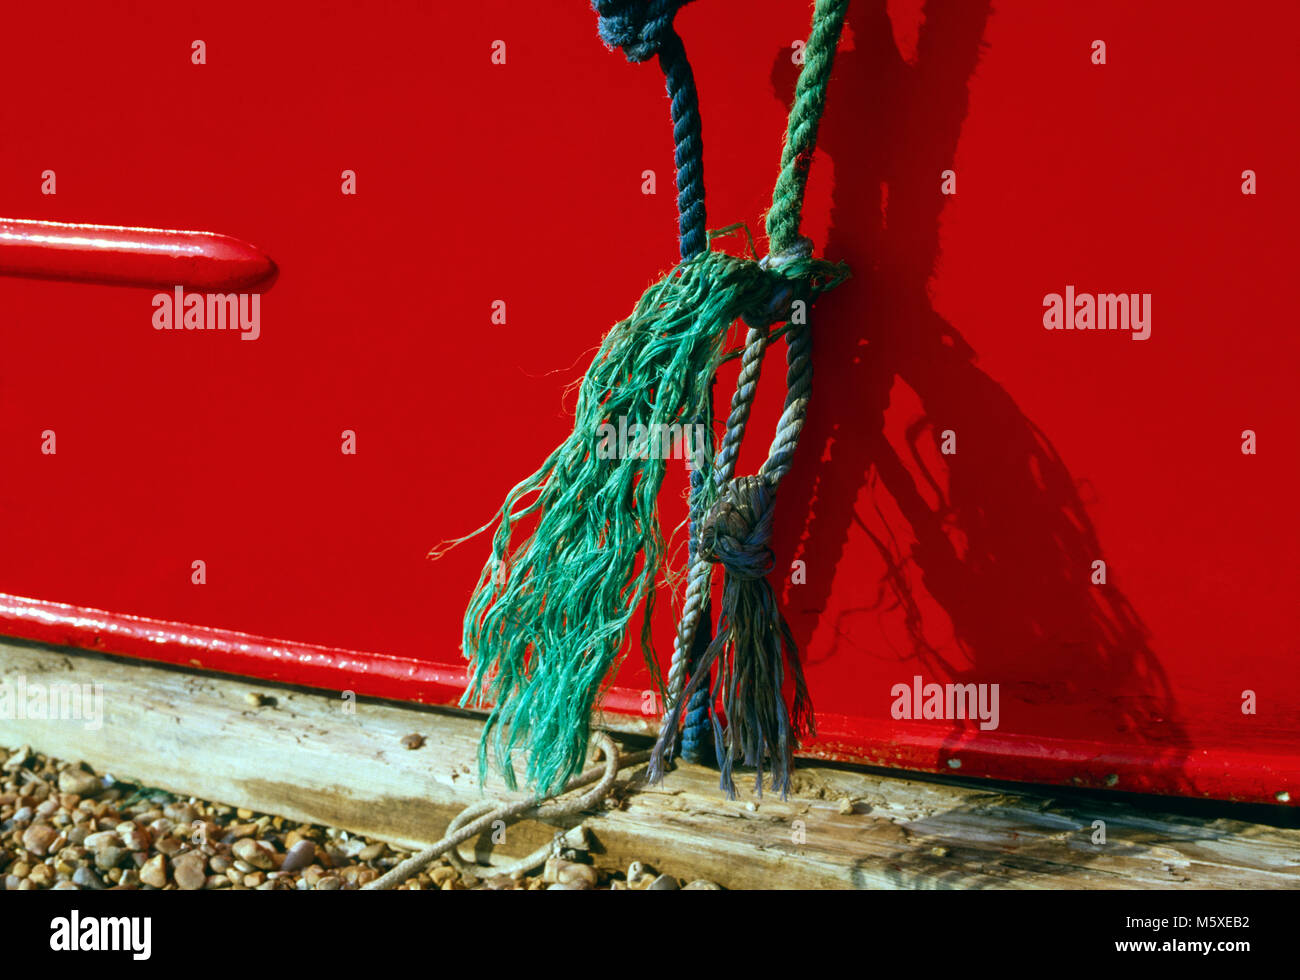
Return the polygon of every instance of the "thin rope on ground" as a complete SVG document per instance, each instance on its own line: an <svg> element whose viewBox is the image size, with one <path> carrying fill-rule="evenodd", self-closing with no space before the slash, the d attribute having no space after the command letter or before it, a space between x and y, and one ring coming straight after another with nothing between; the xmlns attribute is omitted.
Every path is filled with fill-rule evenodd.
<svg viewBox="0 0 1300 980"><path fill-rule="evenodd" d="M604 754L604 766L572 778L555 798L596 782L596 787L568 801L552 802L537 798L499 805L450 832L439 841L423 851L403 861L379 878L363 886L362 890L390 890L424 870L438 858L467 840L472 839L491 829L497 821L538 820L552 820L577 814L593 808L610 793L620 770L644 763L649 759L649 751L620 755L617 745L607 733L598 732L593 739ZM484 805L476 803L472 809Z"/></svg>

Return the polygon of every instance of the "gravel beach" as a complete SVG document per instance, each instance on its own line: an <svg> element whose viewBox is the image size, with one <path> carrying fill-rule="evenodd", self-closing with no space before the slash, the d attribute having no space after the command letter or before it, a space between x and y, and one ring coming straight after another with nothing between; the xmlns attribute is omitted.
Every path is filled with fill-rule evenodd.
<svg viewBox="0 0 1300 980"><path fill-rule="evenodd" d="M91 772L85 765L46 758L25 746L0 752L0 886L5 890L59 889L64 890L354 890L363 887L410 855L411 850L328 827L305 825L277 816L169 793L116 780L111 774ZM397 888L405 890L694 890L718 888L710 882L673 879L635 861L627 870L610 873L574 856L574 860L556 856L527 876L512 878L483 869L456 870L445 856Z"/></svg>

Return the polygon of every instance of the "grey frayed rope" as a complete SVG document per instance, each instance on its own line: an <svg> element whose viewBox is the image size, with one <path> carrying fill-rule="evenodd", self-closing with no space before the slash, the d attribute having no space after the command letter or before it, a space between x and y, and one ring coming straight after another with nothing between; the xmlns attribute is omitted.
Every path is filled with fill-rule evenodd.
<svg viewBox="0 0 1300 980"><path fill-rule="evenodd" d="M728 716L725 734L711 704L720 696L733 706L741 683L759 681L759 676L718 675L709 708L722 790L734 798L731 770L737 748L745 764L758 769L755 788L761 794L762 758L771 751L773 788L788 793L793 730L813 731L812 717L793 640L765 580L775 561L770 546L776 490L789 470L806 417L812 377L811 336L806 316L788 317L793 301L806 298L786 289L777 294L770 309L750 318L737 385L714 471L717 499L698 524L698 542L692 553L684 612L668 676L665 714L651 761L650 780L658 783L673 753L684 704L706 687L712 665L722 656L729 641L761 649L766 655L761 665L750 665L772 682L773 697L737 717ZM735 478L735 465L754 401L763 359L772 336L772 323L787 321L787 391L783 412L765 462L756 476ZM684 652L694 649L700 609L709 593L714 563L723 565L728 578L716 637L698 661L689 664ZM811 258L812 242L801 235L784 251L766 256L759 265L774 272L791 263ZM797 695L791 717L782 703L783 660L790 664ZM742 603L750 614L738 623L737 611ZM743 598L740 583L753 583ZM770 745L763 732L776 736L776 745Z"/></svg>
<svg viewBox="0 0 1300 980"><path fill-rule="evenodd" d="M607 733L598 731L594 740L604 755L604 765L568 780L561 793L546 799L557 800L559 796L575 791L594 782L596 786L581 795L565 801L551 802L537 798L504 804L488 810L467 823L460 823L471 812L482 808L483 804L476 804L453 820L447 834L435 844L400 863L377 879L363 886L362 890L390 890L424 870L440 856L453 850L460 844L492 829L498 820L508 822L533 819L546 821L574 815L594 808L610 793L620 770L648 761L650 752L639 752L620 756L617 745ZM545 860L556 845L552 842L528 857L542 856L522 870L527 870ZM518 873L518 863L497 873Z"/></svg>

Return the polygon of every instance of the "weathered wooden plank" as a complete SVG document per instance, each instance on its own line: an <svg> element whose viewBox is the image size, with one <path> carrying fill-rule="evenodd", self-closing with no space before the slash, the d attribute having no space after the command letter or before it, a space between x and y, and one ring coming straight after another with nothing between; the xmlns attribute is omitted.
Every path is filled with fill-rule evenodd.
<svg viewBox="0 0 1300 980"><path fill-rule="evenodd" d="M1300 831L1235 819L1176 816L1108 800L894 775L815 764L801 765L791 800L721 798L713 771L681 765L662 788L646 789L635 770L621 783L620 804L588 819L598 862L618 867L636 859L680 877L708 877L730 887L1055 888L1300 887ZM0 745L30 744L42 753L89 762L98 770L179 793L344 828L412 847L438 839L453 814L481 798L475 761L480 720L467 713L367 701L128 661L18 641L0 640L0 684L68 691L68 685L97 685L103 696L103 724L74 719L0 718ZM479 842L483 857L526 854L555 831L533 823L510 828L501 847ZM408 751L401 739L414 731L427 737L424 747ZM1096 820L1105 821L1106 843L1093 843Z"/></svg>

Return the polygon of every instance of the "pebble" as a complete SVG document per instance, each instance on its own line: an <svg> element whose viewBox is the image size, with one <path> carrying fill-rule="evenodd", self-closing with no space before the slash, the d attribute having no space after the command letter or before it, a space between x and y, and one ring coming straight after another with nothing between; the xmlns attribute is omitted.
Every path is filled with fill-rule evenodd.
<svg viewBox="0 0 1300 980"><path fill-rule="evenodd" d="M401 740L401 744L409 750L413 750L418 749L425 744L425 740L423 736L417 733L412 733L405 736Z"/></svg>
<svg viewBox="0 0 1300 980"><path fill-rule="evenodd" d="M854 805L851 799L847 798L841 798L838 803L838 812L843 815L849 815L854 813Z"/></svg>
<svg viewBox="0 0 1300 980"><path fill-rule="evenodd" d="M147 851L152 843L152 836L149 831L133 822L128 822L119 823L116 829L124 844L130 851Z"/></svg>
<svg viewBox="0 0 1300 980"><path fill-rule="evenodd" d="M164 807L164 815L178 825L184 825L188 827L198 816L197 812L191 804L182 802L170 803Z"/></svg>
<svg viewBox="0 0 1300 980"><path fill-rule="evenodd" d="M359 838L354 837L347 840L337 843L332 850L349 859L357 857L367 846L365 842Z"/></svg>
<svg viewBox="0 0 1300 980"><path fill-rule="evenodd" d="M45 856L47 850L59 835L55 829L47 824L39 823L34 823L23 832L22 839L23 848L39 856Z"/></svg>
<svg viewBox="0 0 1300 980"><path fill-rule="evenodd" d="M382 842L376 842L367 846L359 852L358 859L362 861L369 861L377 859L383 855L386 845Z"/></svg>
<svg viewBox="0 0 1300 980"><path fill-rule="evenodd" d="M665 874L661 874L652 881L647 890L679 890L679 884L676 878L670 876Z"/></svg>
<svg viewBox="0 0 1300 980"><path fill-rule="evenodd" d="M339 878L332 875L320 878L315 885L315 890L338 890L341 886L341 882Z"/></svg>
<svg viewBox="0 0 1300 980"><path fill-rule="evenodd" d="M103 789L100 779L91 773L75 769L65 769L59 773L58 780L59 792L76 794L82 797L87 797L95 795Z"/></svg>
<svg viewBox="0 0 1300 980"><path fill-rule="evenodd" d="M141 882L156 888L163 888L167 882L167 875L164 855L157 854L147 860L145 864L139 870L138 875Z"/></svg>
<svg viewBox="0 0 1300 980"><path fill-rule="evenodd" d="M178 887L184 890L197 890L202 888L207 880L204 868L205 863L201 854L194 852L187 852L176 857L173 861L173 877Z"/></svg>
<svg viewBox="0 0 1300 980"><path fill-rule="evenodd" d="M281 866L281 871L297 871L314 863L316 855L316 848L314 842L307 840L300 840L290 847ZM361 853L364 860L365 851ZM382 844L377 846L382 850Z"/></svg>
<svg viewBox="0 0 1300 980"><path fill-rule="evenodd" d="M54 875L53 871L48 865L38 864L31 871L29 875L24 881L30 883L32 887L44 887L50 883Z"/></svg>
<svg viewBox="0 0 1300 980"><path fill-rule="evenodd" d="M87 835L83 840L84 846L92 850L97 850L106 846L121 846L122 842L116 830L105 830Z"/></svg>
<svg viewBox="0 0 1300 980"><path fill-rule="evenodd" d="M94 872L89 867L79 867L73 872L71 880L74 884L82 888L90 890L101 890L105 888L104 884Z"/></svg>
<svg viewBox="0 0 1300 980"><path fill-rule="evenodd" d="M3 766L3 771L14 771L24 766L26 762L31 755L31 746L25 745L19 749L7 758Z"/></svg>
<svg viewBox="0 0 1300 980"><path fill-rule="evenodd" d="M702 879L698 879L692 881L685 886L682 890L721 890L721 887L714 882Z"/></svg>
<svg viewBox="0 0 1300 980"><path fill-rule="evenodd" d="M123 847L112 845L106 845L95 850L95 866L105 871L118 865L130 852Z"/></svg>
<svg viewBox="0 0 1300 980"><path fill-rule="evenodd" d="M440 887L446 882L457 877L458 873L454 868L447 866L441 866L432 870L429 875L432 882Z"/></svg>
<svg viewBox="0 0 1300 980"><path fill-rule="evenodd" d="M542 881L552 884L576 885L583 888L595 888L598 881L596 869L591 866L556 857L547 860L543 870Z"/></svg>
<svg viewBox="0 0 1300 980"><path fill-rule="evenodd" d="M249 838L245 838L235 842L232 848L235 857L245 862L254 868L264 870L272 870L275 866L275 852L273 847L265 842Z"/></svg>

